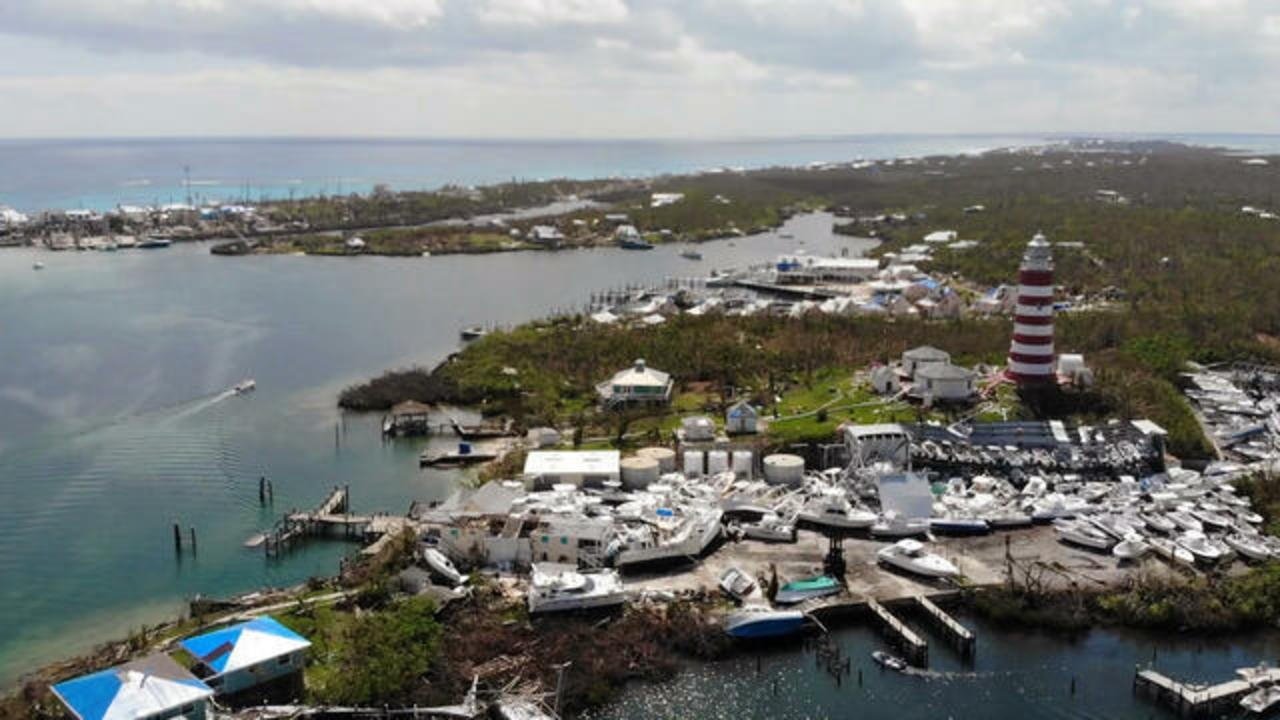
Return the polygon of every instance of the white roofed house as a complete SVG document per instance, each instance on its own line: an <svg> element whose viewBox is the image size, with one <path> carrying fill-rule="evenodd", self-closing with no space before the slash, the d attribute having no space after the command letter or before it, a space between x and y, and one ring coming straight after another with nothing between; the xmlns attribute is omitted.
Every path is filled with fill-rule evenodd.
<svg viewBox="0 0 1280 720"><path fill-rule="evenodd" d="M934 362L917 366L913 374L912 383L909 393L913 397L930 402L964 402L972 399L976 392L975 382L976 374L971 370L953 365L949 362L938 363Z"/></svg>
<svg viewBox="0 0 1280 720"><path fill-rule="evenodd" d="M918 368L928 364L949 364L951 356L947 352L931 346L921 346L905 351L902 355L903 370L907 375L914 376Z"/></svg>
<svg viewBox="0 0 1280 720"><path fill-rule="evenodd" d="M664 404L670 401L673 388L673 382L669 374L652 368L648 367L643 359L637 359L632 367L618 372L611 379L595 386L601 402L607 406L616 407L632 404Z"/></svg>
<svg viewBox="0 0 1280 720"><path fill-rule="evenodd" d="M616 450L595 451L530 451L526 457L523 473L526 484L531 487L549 487L559 484L569 484L577 486L599 486L606 481L616 481L620 479L620 453Z"/></svg>

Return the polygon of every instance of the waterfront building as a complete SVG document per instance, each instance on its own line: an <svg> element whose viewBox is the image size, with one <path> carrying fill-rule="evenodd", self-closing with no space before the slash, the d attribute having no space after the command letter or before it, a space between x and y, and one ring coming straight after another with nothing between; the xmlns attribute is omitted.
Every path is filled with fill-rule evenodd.
<svg viewBox="0 0 1280 720"><path fill-rule="evenodd" d="M419 435L426 434L429 429L429 408L426 404L410 400L399 403L392 407L389 415L384 419L383 428L384 434L396 436L407 435Z"/></svg>
<svg viewBox="0 0 1280 720"><path fill-rule="evenodd" d="M77 720L162 720L181 717L187 720L204 720L208 715L208 704L215 691L167 655L155 654L114 667L52 685L52 692Z"/></svg>
<svg viewBox="0 0 1280 720"><path fill-rule="evenodd" d="M643 359L637 359L632 367L618 372L609 380L598 385L596 389L603 403L609 406L620 406L634 403L655 404L668 403L674 386L670 374L648 367Z"/></svg>
<svg viewBox="0 0 1280 720"><path fill-rule="evenodd" d="M1029 243L1020 266L1013 336L1008 357L1007 376L1021 385L1050 383L1055 379L1053 333L1053 260L1049 242L1042 233L1037 233Z"/></svg>
<svg viewBox="0 0 1280 720"><path fill-rule="evenodd" d="M192 669L220 698L229 698L234 703L251 695L256 699L269 696L285 701L298 699L302 685L302 673L305 663L305 653L312 643L269 616L264 616L245 622L184 640L179 643L196 661Z"/></svg>

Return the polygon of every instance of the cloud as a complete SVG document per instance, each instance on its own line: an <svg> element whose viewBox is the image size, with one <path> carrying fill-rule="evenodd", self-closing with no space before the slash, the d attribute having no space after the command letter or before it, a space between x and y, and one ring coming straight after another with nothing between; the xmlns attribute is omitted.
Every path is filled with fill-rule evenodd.
<svg viewBox="0 0 1280 720"><path fill-rule="evenodd" d="M1277 109L1280 18L1266 0L514 0L9 0L0 6L0 85L13 112L0 116L0 133L58 132L147 134L174 128L174 134L272 132L543 135L641 135L683 127L686 134L1089 129L1127 124L1123 129L1253 130Z"/></svg>

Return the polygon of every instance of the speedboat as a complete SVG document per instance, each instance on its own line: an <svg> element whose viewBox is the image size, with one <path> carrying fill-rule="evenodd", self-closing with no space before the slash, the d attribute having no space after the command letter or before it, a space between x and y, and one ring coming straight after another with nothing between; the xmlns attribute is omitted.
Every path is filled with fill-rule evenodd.
<svg viewBox="0 0 1280 720"><path fill-rule="evenodd" d="M1272 553L1265 543L1256 538L1241 534L1228 534L1223 539L1224 543L1247 559L1258 561L1266 561L1272 557Z"/></svg>
<svg viewBox="0 0 1280 720"><path fill-rule="evenodd" d="M1084 523L1065 520L1058 520L1054 522L1054 527L1060 540L1065 542L1095 550L1109 551L1115 543L1113 539L1099 529Z"/></svg>
<svg viewBox="0 0 1280 720"><path fill-rule="evenodd" d="M870 528L870 534L874 537L889 537L902 538L923 535L930 531L930 520L926 518L904 518L894 512L885 512L880 517Z"/></svg>
<svg viewBox="0 0 1280 720"><path fill-rule="evenodd" d="M798 519L822 526L840 529L867 529L877 521L878 516L869 510L855 506L849 502L844 491L836 488L824 488L819 496L810 501L798 514Z"/></svg>
<svg viewBox="0 0 1280 720"><path fill-rule="evenodd" d="M1174 533L1177 529L1177 525L1162 514L1158 512L1143 512L1140 517L1148 528L1154 531L1166 534Z"/></svg>
<svg viewBox="0 0 1280 720"><path fill-rule="evenodd" d="M794 542L796 532L794 523L787 521L773 513L767 513L758 521L750 523L741 523L739 526L744 537L756 540L775 542Z"/></svg>
<svg viewBox="0 0 1280 720"><path fill-rule="evenodd" d="M696 250L690 249L681 252L680 255L683 258L696 261L704 259L702 253Z"/></svg>
<svg viewBox="0 0 1280 720"><path fill-rule="evenodd" d="M580 572L573 566L548 563L534 563L532 570L527 602L530 613L566 611L618 606L626 601L627 594L617 570L608 569L591 572Z"/></svg>
<svg viewBox="0 0 1280 720"><path fill-rule="evenodd" d="M1216 563L1224 557L1220 549L1206 537L1202 532L1188 531L1177 537L1177 543L1191 553L1198 561L1208 563Z"/></svg>
<svg viewBox="0 0 1280 720"><path fill-rule="evenodd" d="M40 270L44 269L45 265L42 261L37 261L33 263L33 270Z"/></svg>
<svg viewBox="0 0 1280 720"><path fill-rule="evenodd" d="M1172 539L1160 537L1151 537L1146 540L1154 551L1169 562L1193 568L1195 564L1195 556L1188 550L1180 545Z"/></svg>
<svg viewBox="0 0 1280 720"><path fill-rule="evenodd" d="M256 389L256 381L252 379L246 379L236 384L232 389L235 394L245 394Z"/></svg>
<svg viewBox="0 0 1280 720"><path fill-rule="evenodd" d="M736 567L729 567L721 576L719 580L719 587L735 599L741 600L757 592L757 583L747 573Z"/></svg>
<svg viewBox="0 0 1280 720"><path fill-rule="evenodd" d="M1151 551L1151 547L1145 540L1143 536L1135 532L1131 532L1112 548L1112 554L1121 560L1137 560L1147 553Z"/></svg>
<svg viewBox="0 0 1280 720"><path fill-rule="evenodd" d="M900 672L904 671L908 668L908 664L904 659L886 652L877 650L871 653L873 660L878 664L888 669Z"/></svg>
<svg viewBox="0 0 1280 720"><path fill-rule="evenodd" d="M1280 686L1274 685L1267 685L1258 688L1244 697L1240 702L1241 707L1255 714L1263 715L1280 704Z"/></svg>
<svg viewBox="0 0 1280 720"><path fill-rule="evenodd" d="M445 554L436 548L425 548L422 553L423 559L431 570L433 572L453 585L459 585L464 581L465 577Z"/></svg>
<svg viewBox="0 0 1280 720"><path fill-rule="evenodd" d="M810 599L837 594L842 591L842 587L834 578L825 575L789 582L779 589L774 599L775 603L782 605L799 603Z"/></svg>
<svg viewBox="0 0 1280 720"><path fill-rule="evenodd" d="M905 539L877 551L878 562L919 575L934 578L949 578L959 576L961 572L954 564L938 555L927 552L923 543L913 539Z"/></svg>
<svg viewBox="0 0 1280 720"><path fill-rule="evenodd" d="M1175 511L1167 512L1166 517L1184 531L1195 532L1203 532L1203 525L1200 520L1194 517L1190 514L1180 509Z"/></svg>
<svg viewBox="0 0 1280 720"><path fill-rule="evenodd" d="M779 637L794 634L804 626L807 617L801 612L796 610L777 610L764 605L748 605L729 614L726 619L725 632L732 637L746 639Z"/></svg>

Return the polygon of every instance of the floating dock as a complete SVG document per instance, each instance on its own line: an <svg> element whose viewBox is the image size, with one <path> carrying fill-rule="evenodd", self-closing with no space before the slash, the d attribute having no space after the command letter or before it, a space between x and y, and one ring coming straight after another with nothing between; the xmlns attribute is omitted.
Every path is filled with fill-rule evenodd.
<svg viewBox="0 0 1280 720"><path fill-rule="evenodd" d="M1249 680L1235 679L1212 685L1201 685L1185 683L1173 679L1153 669L1136 667L1133 684L1135 693L1152 698L1185 718L1219 717L1236 713L1240 700L1260 685L1280 682L1280 669L1273 668L1252 673Z"/></svg>

